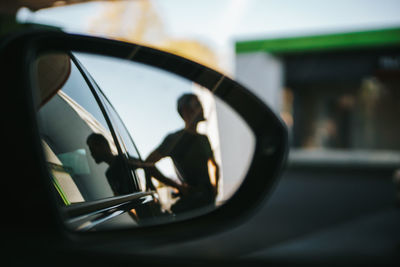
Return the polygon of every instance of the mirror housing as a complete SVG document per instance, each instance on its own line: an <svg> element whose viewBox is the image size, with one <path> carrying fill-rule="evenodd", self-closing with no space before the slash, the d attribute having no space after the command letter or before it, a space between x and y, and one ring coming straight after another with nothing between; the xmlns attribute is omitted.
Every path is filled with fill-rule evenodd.
<svg viewBox="0 0 400 267"><path fill-rule="evenodd" d="M5 181L7 188L20 188L19 195L32 200L29 217L35 218L34 222L26 223L21 222L21 226L32 232L40 230L50 236L56 233L73 242L84 241L98 245L100 240L106 240L110 243L121 240L130 244L143 246L199 237L227 229L245 219L255 210L271 191L285 164L288 147L288 132L282 121L260 100L240 84L213 70L184 58L165 52L144 46L88 36L72 35L54 31L39 31L19 35L9 40L2 56L2 64L8 67L4 74L7 88L14 88L6 91L6 96L10 105L3 106L3 110L17 114L15 119L6 118L2 125L9 125L16 134L6 133L6 139L13 140L17 138L20 142L15 145L7 145L6 149L11 151L7 164L11 167L16 167L16 163L10 161L20 157L20 151L26 151L24 157L30 159L28 165L18 174L18 178ZM238 190L224 205L209 213L195 218L164 225L157 225L136 229L136 228L112 231L79 233L68 231L63 225L60 213L53 201L54 189L50 182L44 154L39 135L35 111L36 106L32 83L32 63L38 55L48 52L60 52L76 51L132 60L164 70L185 78L209 89L239 114L247 123L254 133L256 140L254 155L246 177ZM15 204L11 210L14 217L21 217L20 211L26 208L26 202L13 194L11 199ZM18 232L18 224L11 227ZM21 189L21 178L26 186ZM31 177L27 182L25 177Z"/></svg>

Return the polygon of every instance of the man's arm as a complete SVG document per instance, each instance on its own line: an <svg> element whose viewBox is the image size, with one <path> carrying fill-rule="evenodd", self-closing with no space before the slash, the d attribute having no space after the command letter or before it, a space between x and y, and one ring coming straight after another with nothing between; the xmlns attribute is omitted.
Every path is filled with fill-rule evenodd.
<svg viewBox="0 0 400 267"><path fill-rule="evenodd" d="M144 163L147 164L151 165L152 167L145 169L148 170L150 175L159 181L169 186L173 187L177 189L183 194L187 191L187 185L185 184L180 184L169 178L165 176L155 167L155 163L162 159L164 156L156 149L147 157Z"/></svg>
<svg viewBox="0 0 400 267"><path fill-rule="evenodd" d="M163 175L155 166L155 162L159 161L158 160L154 162L148 161L142 161L138 159L134 158L130 158L128 161L129 165L134 169L140 168L144 169L147 174L161 182L167 185L178 189L182 186L171 179ZM157 158L154 156L153 158L150 158L154 160Z"/></svg>
<svg viewBox="0 0 400 267"><path fill-rule="evenodd" d="M153 167L154 165L154 163L146 162L136 158L131 157L128 159L128 163L132 168L137 169L135 168L140 168Z"/></svg>
<svg viewBox="0 0 400 267"><path fill-rule="evenodd" d="M145 163L151 164L155 165L154 164L163 158L163 156L157 149L155 150L146 158Z"/></svg>
<svg viewBox="0 0 400 267"><path fill-rule="evenodd" d="M216 196L218 193L219 186L220 174L219 167L217 163L216 162L214 157L211 157L209 160L209 161L214 169L214 173L215 183L214 192Z"/></svg>
<svg viewBox="0 0 400 267"><path fill-rule="evenodd" d="M214 158L213 157L212 161L215 167L216 184L217 191L219 187L220 173L219 166L216 162Z"/></svg>
<svg viewBox="0 0 400 267"><path fill-rule="evenodd" d="M153 167L147 168L145 168L145 172L146 170L149 174L151 176L161 182L169 186L179 189L181 186L173 180L172 179L165 176L154 166Z"/></svg>
<svg viewBox="0 0 400 267"><path fill-rule="evenodd" d="M131 157L127 160L131 167L138 168L154 167L156 162L157 162L163 158L164 156L156 149L143 161L139 159L132 157Z"/></svg>

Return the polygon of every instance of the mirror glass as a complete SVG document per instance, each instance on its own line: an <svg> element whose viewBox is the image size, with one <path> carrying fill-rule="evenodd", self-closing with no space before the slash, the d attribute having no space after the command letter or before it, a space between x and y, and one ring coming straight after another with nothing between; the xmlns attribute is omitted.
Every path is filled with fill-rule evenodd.
<svg viewBox="0 0 400 267"><path fill-rule="evenodd" d="M72 230L83 231L160 224L195 217L211 211L222 205L237 191L246 175L254 152L255 138L251 130L238 114L208 89L170 72L134 61L91 54L74 52L39 55L33 66L35 83L37 114L43 149L59 206L67 226Z"/></svg>

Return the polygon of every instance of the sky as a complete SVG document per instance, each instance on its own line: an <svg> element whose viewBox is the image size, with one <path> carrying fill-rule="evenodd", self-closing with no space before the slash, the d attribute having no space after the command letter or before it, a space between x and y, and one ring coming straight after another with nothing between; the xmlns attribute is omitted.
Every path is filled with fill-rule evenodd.
<svg viewBox="0 0 400 267"><path fill-rule="evenodd" d="M271 34L279 35L294 34L316 31L335 31L368 28L400 26L400 20L400 1L396 0L340 0L330 1L324 0L224 0L205 0L201 1L193 0L152 0L153 4L163 19L171 35L193 35L210 36L209 38L218 41L233 37L238 38L255 36L260 37ZM105 3L94 3L82 4L41 10L30 15L36 19L64 26L68 28L81 31L85 28L81 26L86 24L97 10L101 10Z"/></svg>

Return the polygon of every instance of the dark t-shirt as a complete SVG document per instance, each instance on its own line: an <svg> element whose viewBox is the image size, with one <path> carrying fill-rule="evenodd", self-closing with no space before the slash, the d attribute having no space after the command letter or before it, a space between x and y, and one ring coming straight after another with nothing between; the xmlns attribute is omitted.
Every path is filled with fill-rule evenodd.
<svg viewBox="0 0 400 267"><path fill-rule="evenodd" d="M170 156L173 161L179 175L181 179L194 189L197 192L201 192L204 198L213 197L213 188L211 184L208 169L208 160L214 157L209 141L207 136L196 133L192 133L184 130L181 130L168 135L157 149L158 152L164 157Z"/></svg>
<svg viewBox="0 0 400 267"><path fill-rule="evenodd" d="M112 189L116 195L120 195L133 193L134 191L134 184L132 178L127 175L127 170L122 158L118 157L116 157L112 164L109 167L106 172L106 176L109 183Z"/></svg>

